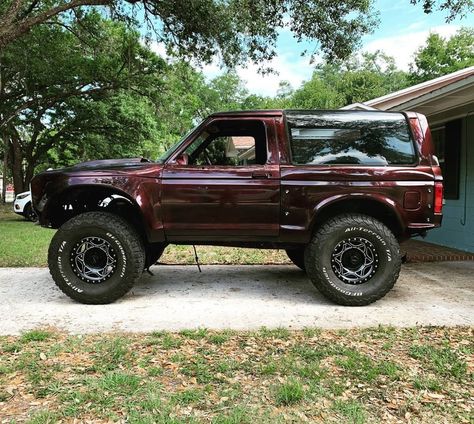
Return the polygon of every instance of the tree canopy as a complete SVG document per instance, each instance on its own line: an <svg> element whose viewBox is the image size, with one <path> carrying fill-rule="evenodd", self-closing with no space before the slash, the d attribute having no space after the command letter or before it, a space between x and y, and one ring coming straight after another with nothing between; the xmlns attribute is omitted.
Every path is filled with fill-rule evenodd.
<svg viewBox="0 0 474 424"><path fill-rule="evenodd" d="M158 40L164 43L170 53L208 63L217 56L228 67L250 60L254 62L271 59L275 54L275 45L279 30L284 27L289 28L299 40L306 39L319 41L320 51L330 57L346 57L358 43L360 36L370 31L374 23L371 0L349 0L335 2L331 0L309 0L304 2L289 0L268 1L264 0L203 0L175 1L147 0L4 0L0 9L0 49L28 33L33 27L39 24L58 21L57 16L70 12L74 13L88 6L101 6L114 18L136 23L135 15L143 16Z"/></svg>
<svg viewBox="0 0 474 424"><path fill-rule="evenodd" d="M36 165L41 162L48 163L47 156L54 147L56 153L62 148L72 151L79 145L86 149L99 144L98 136L102 135L109 143L116 137L115 147L139 143L141 137L151 137L152 127L156 126L151 105L159 90L161 83L160 77L166 66L165 62L141 44L139 34L128 29L122 24L102 19L97 13L92 12L78 20L70 22L67 29L61 26L37 26L26 36L11 45L0 53L0 121L5 150L9 155L16 188L24 188L31 178ZM147 101L150 105L147 114L134 113L134 108L143 112ZM76 160L85 156L75 155ZM133 131L138 125L141 131ZM115 154L124 153L116 150Z"/></svg>
<svg viewBox="0 0 474 424"><path fill-rule="evenodd" d="M452 21L455 17L465 17L470 13L474 12L474 2L471 0L409 0L413 4L421 4L423 7L424 13L430 14L435 10L440 10L446 12L446 21L448 22Z"/></svg>
<svg viewBox="0 0 474 424"><path fill-rule="evenodd" d="M470 66L474 66L474 28L461 28L456 34L447 39L442 37L436 33L431 33L428 38L425 45L420 48L415 55L414 61L411 65L410 74L410 81L415 84L425 81L463 69Z"/></svg>
<svg viewBox="0 0 474 424"><path fill-rule="evenodd" d="M274 56L278 32L283 28L289 29L299 41L306 39L318 42L319 48L314 50L330 58L347 58L359 42L361 36L371 31L377 19L372 0L308 0L304 1L290 0L199 0L177 1L147 0L3 0L0 5L0 50L25 35L37 25L68 20L73 15L89 7L97 7L115 19L120 19L130 23L137 23L136 16L141 16L148 24L148 28L154 32L158 40L164 43L169 51L186 58L191 57L203 62L209 62L217 55L227 67L248 61L259 62L270 59ZM413 4L422 4L426 14L440 8L444 11L448 21L457 16L463 16L473 11L473 0L409 0Z"/></svg>
<svg viewBox="0 0 474 424"><path fill-rule="evenodd" d="M374 53L365 53L360 56L355 56L343 64L327 63L317 66L310 81L303 84L299 89L295 91L291 99L291 106L297 108L323 108L328 109L341 107L351 103L362 102L398 90L407 86L408 80L406 73L397 69L394 60L382 52L378 51Z"/></svg>

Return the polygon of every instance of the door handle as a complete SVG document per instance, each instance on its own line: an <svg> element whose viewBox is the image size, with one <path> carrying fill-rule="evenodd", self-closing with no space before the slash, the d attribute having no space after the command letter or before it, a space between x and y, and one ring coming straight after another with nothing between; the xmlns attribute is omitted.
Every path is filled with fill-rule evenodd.
<svg viewBox="0 0 474 424"><path fill-rule="evenodd" d="M270 176L271 175L267 172L263 171L254 171L252 174L252 178L259 179L268 179Z"/></svg>

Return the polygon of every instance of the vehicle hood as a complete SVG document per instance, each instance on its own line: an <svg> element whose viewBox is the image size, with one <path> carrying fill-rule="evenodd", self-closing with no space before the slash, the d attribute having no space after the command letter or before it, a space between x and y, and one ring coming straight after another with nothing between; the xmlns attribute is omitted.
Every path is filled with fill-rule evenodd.
<svg viewBox="0 0 474 424"><path fill-rule="evenodd" d="M36 183L40 180L45 184L48 181L67 179L73 177L89 177L114 176L147 177L156 178L160 173L163 165L148 160L143 158L127 158L125 159L118 159L96 160L79 163L69 167L54 169L50 169L35 176L32 181Z"/></svg>
<svg viewBox="0 0 474 424"><path fill-rule="evenodd" d="M102 170L135 167L140 166L143 164L148 164L153 163L149 160L144 158L127 158L123 159L116 159L96 160L79 163L68 168L66 168L63 170L72 171Z"/></svg>

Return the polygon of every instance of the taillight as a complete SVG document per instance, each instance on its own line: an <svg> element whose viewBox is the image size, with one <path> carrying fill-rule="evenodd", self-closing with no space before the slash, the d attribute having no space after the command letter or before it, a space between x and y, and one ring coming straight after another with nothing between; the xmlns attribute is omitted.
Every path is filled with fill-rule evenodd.
<svg viewBox="0 0 474 424"><path fill-rule="evenodd" d="M436 214L440 214L442 213L443 201L443 184L440 182L435 182L434 189L434 213Z"/></svg>

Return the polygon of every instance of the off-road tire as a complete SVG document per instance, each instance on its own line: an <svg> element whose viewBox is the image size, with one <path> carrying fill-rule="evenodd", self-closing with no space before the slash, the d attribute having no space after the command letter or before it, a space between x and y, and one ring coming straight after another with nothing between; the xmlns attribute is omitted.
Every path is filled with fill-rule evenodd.
<svg viewBox="0 0 474 424"><path fill-rule="evenodd" d="M59 228L51 242L48 254L48 262L51 275L57 286L69 297L79 302L87 304L105 304L113 302L126 294L133 286L142 274L145 262L145 253L141 238L125 220L114 214L103 212L88 212L72 218ZM73 256L77 245L87 238L99 237L107 243L114 253L116 267L109 278L105 281L95 283L84 281L75 273Z"/></svg>
<svg viewBox="0 0 474 424"><path fill-rule="evenodd" d="M286 250L287 255L289 258L293 263L295 265L301 269L301 270L305 271L305 264L304 257L305 249L306 248L302 247L301 248L297 248L287 249Z"/></svg>
<svg viewBox="0 0 474 424"><path fill-rule="evenodd" d="M151 266L157 263L158 261L161 257L164 251L167 246L167 244L163 243L152 243L147 245L146 250L145 270L146 269L147 269Z"/></svg>
<svg viewBox="0 0 474 424"><path fill-rule="evenodd" d="M360 306L367 305L381 298L391 290L398 278L401 266L401 259L398 242L392 232L381 222L369 216L358 214L343 214L329 220L314 234L313 238L306 248L305 253L305 264L307 274L316 288L327 298L341 305L354 306ZM333 269L338 246L348 240L355 240L358 244L363 239L368 246L372 246L377 265L373 274L367 281L356 284L347 283L336 274L339 268Z"/></svg>

